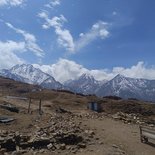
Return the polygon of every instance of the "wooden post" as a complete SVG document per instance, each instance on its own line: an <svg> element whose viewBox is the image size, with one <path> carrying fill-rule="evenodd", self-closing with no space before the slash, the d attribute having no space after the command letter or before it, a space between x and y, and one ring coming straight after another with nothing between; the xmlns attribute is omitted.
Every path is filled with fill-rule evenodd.
<svg viewBox="0 0 155 155"><path fill-rule="evenodd" d="M28 113L30 113L30 109L31 101L31 97L29 100L28 111Z"/></svg>
<svg viewBox="0 0 155 155"><path fill-rule="evenodd" d="M140 132L140 136L141 142L143 142L142 133L142 128L143 127L139 126Z"/></svg>
<svg viewBox="0 0 155 155"><path fill-rule="evenodd" d="M41 115L42 114L41 107L41 100L40 98L39 105L39 114Z"/></svg>

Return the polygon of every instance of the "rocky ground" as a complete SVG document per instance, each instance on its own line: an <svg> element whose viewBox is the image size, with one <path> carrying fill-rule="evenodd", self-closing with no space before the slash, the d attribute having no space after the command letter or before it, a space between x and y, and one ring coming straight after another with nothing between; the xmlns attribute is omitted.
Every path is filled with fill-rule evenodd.
<svg viewBox="0 0 155 155"><path fill-rule="evenodd" d="M22 130L18 131L12 130L0 130L0 131L1 153L10 154L8 153L15 154L20 154L33 152L31 153L35 154L44 153L48 153L52 152L56 154L68 152L66 153L74 153L78 152L79 149L84 149L94 136L94 132L93 131L88 129L86 130L80 127L81 122L75 121L73 120L77 118L73 115L69 114L64 114L63 116L60 114L52 114L54 115L50 115L50 117L44 118L44 116L39 116L41 117L34 121L36 121L36 123L30 125L29 128L32 128L31 132L22 131ZM6 125L10 125L12 124L8 124Z"/></svg>
<svg viewBox="0 0 155 155"><path fill-rule="evenodd" d="M40 94L30 94L24 97L34 97L31 104L31 108L28 114L28 106L29 100L7 98L8 93L0 95L0 155L67 155L142 155L155 155L155 142L148 140L152 143L146 144L140 142L139 125L144 125L152 127L155 127L155 109L153 104L130 100L100 99L93 96L83 96L53 91ZM102 102L103 112L99 113L91 111L87 109L87 103L90 101ZM40 114L38 110L39 98L42 97L42 110Z"/></svg>

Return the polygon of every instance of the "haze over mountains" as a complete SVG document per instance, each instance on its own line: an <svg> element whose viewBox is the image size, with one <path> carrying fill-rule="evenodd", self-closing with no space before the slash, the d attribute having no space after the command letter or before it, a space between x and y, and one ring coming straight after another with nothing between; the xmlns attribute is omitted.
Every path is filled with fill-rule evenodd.
<svg viewBox="0 0 155 155"><path fill-rule="evenodd" d="M0 75L6 77L19 81L31 84L39 85L43 87L43 88L54 89L66 89L75 92L85 94L85 95L90 94L95 94L98 96L105 96L114 95L119 96L123 98L136 98L141 100L154 101L155 101L155 80L137 79L125 77L121 75L118 75L112 79L108 81L97 81L92 75L84 74L82 75L78 78L74 80L69 80L63 84L55 80L52 76L29 64L24 64L20 65L17 65L8 70L4 69L0 71Z"/></svg>

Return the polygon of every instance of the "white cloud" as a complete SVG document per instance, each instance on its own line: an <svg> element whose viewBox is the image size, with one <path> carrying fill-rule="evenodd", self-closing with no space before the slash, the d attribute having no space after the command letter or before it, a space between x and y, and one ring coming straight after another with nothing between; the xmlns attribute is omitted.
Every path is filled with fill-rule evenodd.
<svg viewBox="0 0 155 155"><path fill-rule="evenodd" d="M6 6L4 5L11 6L22 6L24 4L25 0L0 0L0 6Z"/></svg>
<svg viewBox="0 0 155 155"><path fill-rule="evenodd" d="M134 78L138 78L151 79L155 79L155 67L149 67L149 68L146 66L145 66L144 62L140 61L142 62L138 62L137 65L132 66L131 68L115 67L113 69L113 73L119 73L125 76Z"/></svg>
<svg viewBox="0 0 155 155"><path fill-rule="evenodd" d="M100 21L94 24L91 28L87 33L80 33L79 35L79 39L74 41L74 39L72 35L68 29L62 28L64 27L64 23L68 21L67 20L63 15L61 15L58 17L56 16L51 19L49 17L47 13L47 12L44 11L40 13L39 12L38 16L43 19L45 20L45 22L42 26L43 29L48 29L52 27L55 29L55 33L57 34L58 38L57 40L59 45L62 47L64 47L68 52L73 53L77 52L78 51L86 46L98 38L104 39L109 36L109 31L107 30L108 26L108 24L102 21Z"/></svg>
<svg viewBox="0 0 155 155"><path fill-rule="evenodd" d="M50 2L52 6L55 6L60 5L60 0L51 0L51 2Z"/></svg>
<svg viewBox="0 0 155 155"><path fill-rule="evenodd" d="M25 63L26 62L17 55L20 53L32 51L36 56L41 57L45 54L44 53L42 49L36 44L36 40L35 36L20 29L15 28L14 26L9 23L5 23L9 28L13 29L16 33L20 34L24 37L24 41L17 42L10 40L4 42L0 41L0 69L7 68L9 68L17 64ZM5 22L3 21L1 20L1 22Z"/></svg>
<svg viewBox="0 0 155 155"><path fill-rule="evenodd" d="M53 8L60 5L61 3L61 1L59 0L49 0L51 1L47 4L45 6L49 8Z"/></svg>
<svg viewBox="0 0 155 155"><path fill-rule="evenodd" d="M60 60L56 63L51 65L43 65L43 66L36 64L34 64L34 67L40 68L43 71L51 75L57 80L63 83L64 82L70 79L74 79L78 77L84 73L88 71L88 70L81 65L78 64L73 61L72 61L65 59L58 59Z"/></svg>
<svg viewBox="0 0 155 155"><path fill-rule="evenodd" d="M80 33L80 37L75 43L76 51L77 51L91 43L91 42L95 40L99 37L102 39L104 39L109 36L109 33L107 29L108 25L108 24L102 21L98 21L100 22L95 23L92 27L88 32L84 34L85 33Z"/></svg>
<svg viewBox="0 0 155 155"><path fill-rule="evenodd" d="M114 11L113 10L112 15L116 16L114 15L117 15L117 13L118 12Z"/></svg>
<svg viewBox="0 0 155 155"><path fill-rule="evenodd" d="M44 56L44 52L39 46L38 44L37 46L37 41L35 36L23 30L16 28L11 24L10 23L6 23L7 26L12 29L17 33L22 35L24 37L25 41L26 48L31 51L37 56L39 57L43 57Z"/></svg>
<svg viewBox="0 0 155 155"><path fill-rule="evenodd" d="M60 46L64 47L67 51L72 52L74 51L74 43L73 38L69 30L63 28L64 21L65 22L67 22L67 19L62 15L61 15L58 17L56 16L51 19L50 20L46 12L43 12L38 14L39 17L44 19L47 22L42 25L43 29L50 29L48 28L53 27L55 29L55 33L56 33L58 37L57 41Z"/></svg>
<svg viewBox="0 0 155 155"><path fill-rule="evenodd" d="M24 42L20 42L8 41L4 42L0 41L0 69L9 68L17 64L25 63L24 62L24 60L23 60L17 56L17 52L18 53L22 52L20 51L24 52L25 50L25 44Z"/></svg>
<svg viewBox="0 0 155 155"><path fill-rule="evenodd" d="M51 65L42 65L34 64L35 67L39 68L43 71L51 75L57 80L63 83L64 82L71 79L75 79L85 73L94 76L96 80L102 81L103 80L109 80L116 76L117 74L121 74L127 77L137 78L154 79L155 79L155 67L147 68L144 64L143 62L138 62L137 65L133 66L129 68L117 67L115 67L111 70L105 69L97 70L89 70L81 65L76 63L76 62L65 59L58 59L60 60L56 63Z"/></svg>

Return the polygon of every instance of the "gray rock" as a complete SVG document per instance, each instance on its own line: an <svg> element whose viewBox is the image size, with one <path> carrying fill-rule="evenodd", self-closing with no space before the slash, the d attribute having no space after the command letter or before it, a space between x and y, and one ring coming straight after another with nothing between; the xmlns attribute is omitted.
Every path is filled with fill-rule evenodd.
<svg viewBox="0 0 155 155"><path fill-rule="evenodd" d="M82 143L81 143L77 145L79 146L77 147L82 148L86 148L86 144Z"/></svg>
<svg viewBox="0 0 155 155"><path fill-rule="evenodd" d="M53 145L52 143L48 144L47 147L48 149L52 149Z"/></svg>
<svg viewBox="0 0 155 155"><path fill-rule="evenodd" d="M60 147L61 150L65 150L66 149L66 145L65 144L61 144Z"/></svg>

